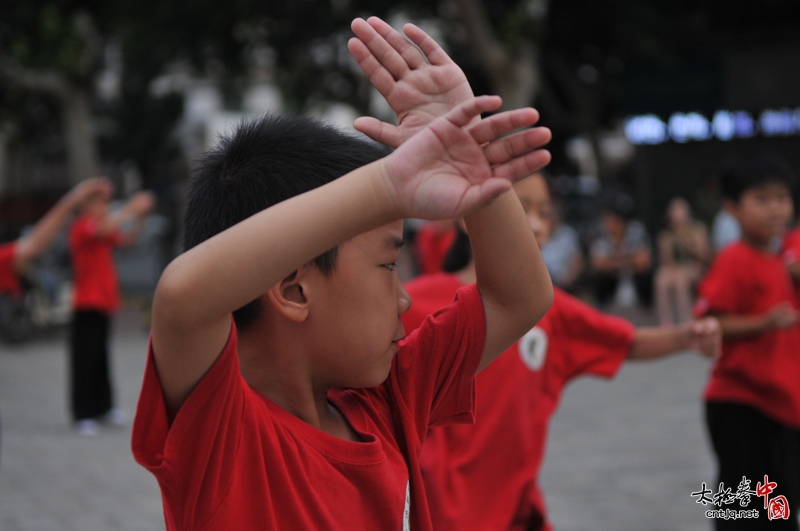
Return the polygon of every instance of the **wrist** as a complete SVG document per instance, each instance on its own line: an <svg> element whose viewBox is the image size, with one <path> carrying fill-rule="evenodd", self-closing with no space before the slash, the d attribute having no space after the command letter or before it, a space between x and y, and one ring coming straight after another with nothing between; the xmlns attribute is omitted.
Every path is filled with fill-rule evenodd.
<svg viewBox="0 0 800 531"><path fill-rule="evenodd" d="M387 166L387 160L392 154L373 163L376 167L376 171L370 173L370 178L374 204L378 206L379 211L387 216L390 220L403 219L407 216L398 198L397 190L392 181Z"/></svg>
<svg viewBox="0 0 800 531"><path fill-rule="evenodd" d="M693 347L694 340L694 336L692 332L693 322L690 322L682 324L677 327L678 340L679 348L674 350L687 350Z"/></svg>

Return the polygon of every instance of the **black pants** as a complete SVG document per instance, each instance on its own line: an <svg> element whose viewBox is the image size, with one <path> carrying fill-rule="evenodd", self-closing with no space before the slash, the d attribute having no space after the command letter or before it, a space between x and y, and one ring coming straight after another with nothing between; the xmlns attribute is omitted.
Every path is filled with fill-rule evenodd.
<svg viewBox="0 0 800 531"><path fill-rule="evenodd" d="M755 519L715 519L715 529L719 531L742 530L798 530L798 514L800 510L800 431L778 423L754 409L747 406L728 402L706 402L706 420L718 463L719 476L716 484L708 486L716 493L721 481L735 493L743 477L751 481L750 490L756 491L758 481L764 484L764 475L768 476L769 482L778 484L768 497L785 496L790 508L789 519L770 520L764 507L764 497L753 496L746 507L741 507L738 501L717 508L736 510L759 509L759 517Z"/></svg>
<svg viewBox="0 0 800 531"><path fill-rule="evenodd" d="M99 311L76 311L73 317L70 355L71 369L71 408L74 421L99 417L107 413L112 408L112 395L109 375L108 348L110 315Z"/></svg>
<svg viewBox="0 0 800 531"><path fill-rule="evenodd" d="M599 304L607 304L615 295L621 278L619 274L606 274L596 273L594 276L594 282L595 294ZM633 281L637 296L642 306L649 307L652 305L653 297L653 275L651 271L645 272L633 275Z"/></svg>

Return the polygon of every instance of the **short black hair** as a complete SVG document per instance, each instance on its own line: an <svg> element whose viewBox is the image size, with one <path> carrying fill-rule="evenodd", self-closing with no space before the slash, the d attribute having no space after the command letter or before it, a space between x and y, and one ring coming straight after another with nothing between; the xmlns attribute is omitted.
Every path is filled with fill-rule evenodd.
<svg viewBox="0 0 800 531"><path fill-rule="evenodd" d="M602 212L606 214L612 214L622 219L626 222L631 221L635 215L635 202L633 198L630 194L616 190L610 190L607 194L602 203Z"/></svg>
<svg viewBox="0 0 800 531"><path fill-rule="evenodd" d="M184 250L188 250L253 215L285 200L326 184L347 173L387 155L390 150L375 143L346 133L312 118L288 115L269 114L259 118L242 121L231 134L220 138L218 145L203 156L193 172L185 218ZM234 319L240 329L253 325L262 310L261 302L257 299L234 312ZM336 264L337 248L333 248L319 256L310 263L326 275L333 273Z"/></svg>
<svg viewBox="0 0 800 531"><path fill-rule="evenodd" d="M722 197L738 203L745 192L750 189L769 183L777 183L785 185L794 196L795 177L794 173L785 161L776 155L772 154L759 154L731 159L724 162L718 170L718 176Z"/></svg>

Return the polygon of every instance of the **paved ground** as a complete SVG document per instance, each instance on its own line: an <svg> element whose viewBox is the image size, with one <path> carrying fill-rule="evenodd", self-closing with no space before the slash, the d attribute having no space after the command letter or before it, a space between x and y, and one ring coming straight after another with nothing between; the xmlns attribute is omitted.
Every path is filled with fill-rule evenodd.
<svg viewBox="0 0 800 531"><path fill-rule="evenodd" d="M704 481L713 483L713 467L701 419L700 395L710 364L694 355L683 355L663 361L626 367L614 382L586 379L575 383L566 391L563 405L553 423L543 481L557 530L710 530L702 509L689 495ZM67 426L65 378L65 349L63 335L56 333L15 348L0 344L0 411L2 415L2 450L0 460L0 531L140 531L164 529L158 489L154 479L133 461L129 448L130 429L107 430L94 438L79 438ZM113 367L120 405L132 415L143 371L147 335L141 330L134 315L121 316L115 333Z"/></svg>

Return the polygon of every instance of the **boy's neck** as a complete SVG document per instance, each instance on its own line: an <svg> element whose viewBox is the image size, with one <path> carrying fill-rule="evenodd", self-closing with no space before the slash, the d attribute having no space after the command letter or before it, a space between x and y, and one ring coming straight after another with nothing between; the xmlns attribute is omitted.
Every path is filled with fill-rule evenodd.
<svg viewBox="0 0 800 531"><path fill-rule="evenodd" d="M760 252L764 254L768 254L772 255L777 254L777 250L772 246L773 238L768 239L765 241L759 238L755 238L750 235L743 233L741 238L742 242Z"/></svg>
<svg viewBox="0 0 800 531"><path fill-rule="evenodd" d="M256 326L251 330L239 333L239 353L241 374L249 386L270 400L278 406L304 422L333 436L346 440L357 441L361 440L345 418L327 398L329 387L315 387L312 376L302 361L308 358L303 356L302 347L289 337L276 338L273 333L265 333L263 328Z"/></svg>

